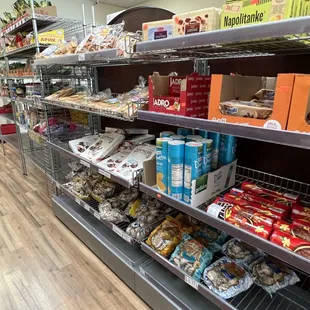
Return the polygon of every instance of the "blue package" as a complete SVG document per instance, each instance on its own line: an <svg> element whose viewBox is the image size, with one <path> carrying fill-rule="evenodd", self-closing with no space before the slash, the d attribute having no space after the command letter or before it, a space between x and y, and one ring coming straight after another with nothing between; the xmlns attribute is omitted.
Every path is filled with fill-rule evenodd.
<svg viewBox="0 0 310 310"><path fill-rule="evenodd" d="M196 281L200 281L203 272L207 265L209 265L213 258L213 254L208 250L199 242L187 234L184 234L181 242L176 248L169 260L171 263L175 265L195 279Z"/></svg>
<svg viewBox="0 0 310 310"><path fill-rule="evenodd" d="M222 134L209 132L208 136L209 138L209 139L213 140L212 153L211 164L211 168L213 172L219 168L219 155L221 139L221 135Z"/></svg>
<svg viewBox="0 0 310 310"><path fill-rule="evenodd" d="M221 138L220 150L219 155L219 166L221 167L229 164L236 160L236 155L237 139L235 136L227 135L222 135Z"/></svg>

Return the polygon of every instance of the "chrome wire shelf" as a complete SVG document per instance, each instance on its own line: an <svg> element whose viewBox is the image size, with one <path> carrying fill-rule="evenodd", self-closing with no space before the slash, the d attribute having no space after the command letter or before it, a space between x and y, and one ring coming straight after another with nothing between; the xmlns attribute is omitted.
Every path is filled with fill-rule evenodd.
<svg viewBox="0 0 310 310"><path fill-rule="evenodd" d="M35 44L31 44L20 48L17 48L8 52L7 52L4 54L0 55L0 59L4 59L5 57L16 58L32 58L36 52L36 46ZM39 48L41 51L47 47L48 47L48 45L40 44Z"/></svg>
<svg viewBox="0 0 310 310"><path fill-rule="evenodd" d="M254 284L246 291L228 300L223 299L213 292L201 281L197 281L195 280L180 269L175 265L169 262L169 260L159 254L153 249L145 243L142 243L141 246L143 251L181 279L221 309L226 310L245 310L249 309L254 310L276 310L280 309L291 310L306 310L310 309L310 297L308 293L310 286L310 279L305 275L301 273L298 273L301 281L296 286L290 286L279 291L272 296L262 289Z"/></svg>
<svg viewBox="0 0 310 310"><path fill-rule="evenodd" d="M306 149L310 149L310 134L283 130L275 130L259 127L214 121L210 120L173 115L140 110L138 113L138 119L151 122L174 126L206 130L209 131L233 135L238 137L245 138L273 143Z"/></svg>
<svg viewBox="0 0 310 310"><path fill-rule="evenodd" d="M253 245L267 253L283 261L297 269L298 269L310 274L310 260L302 256L296 254L267 240L266 240L219 219L208 214L204 210L212 201L207 202L199 208L194 208L185 203L160 192L155 186L149 186L143 183L139 183L139 190L163 202L172 207L193 217L218 229L245 242ZM252 181L259 185L272 189L293 194L301 194L302 203L306 206L310 206L310 185L303 183L247 168L238 166L235 186L237 187L244 181Z"/></svg>

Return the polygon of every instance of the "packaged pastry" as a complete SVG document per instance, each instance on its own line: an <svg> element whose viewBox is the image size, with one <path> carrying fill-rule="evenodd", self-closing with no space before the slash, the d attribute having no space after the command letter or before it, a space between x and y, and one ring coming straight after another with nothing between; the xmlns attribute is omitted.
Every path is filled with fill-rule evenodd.
<svg viewBox="0 0 310 310"><path fill-rule="evenodd" d="M106 181L102 181L101 183L97 183L94 187L91 193L92 198L99 202L100 203L107 198L113 196L115 189L115 185L111 183Z"/></svg>
<svg viewBox="0 0 310 310"><path fill-rule="evenodd" d="M90 146L85 152L81 154L81 157L85 158L93 162L99 162L109 155L120 143L124 140L125 136L121 134L113 133L103 133L97 141Z"/></svg>
<svg viewBox="0 0 310 310"><path fill-rule="evenodd" d="M270 241L289 250L290 250L297 254L305 257L310 260L310 248L309 231L305 230L301 228L295 228L294 231L295 236L289 233L282 231L278 230L274 230L270 238Z"/></svg>
<svg viewBox="0 0 310 310"><path fill-rule="evenodd" d="M289 193L282 193L275 191L266 189L256 185L255 183L247 182L243 182L241 186L242 190L253 195L261 197L265 199L267 199L277 203L287 205L291 207L295 204L298 203L300 199L298 195L294 195Z"/></svg>
<svg viewBox="0 0 310 310"><path fill-rule="evenodd" d="M301 227L307 230L310 230L310 217L300 217L296 216L295 218L294 216L293 222L294 226L299 227Z"/></svg>
<svg viewBox="0 0 310 310"><path fill-rule="evenodd" d="M129 220L123 211L119 209L115 208L103 207L101 204L97 207L99 208L100 218L104 220L108 221L115 224L119 224L123 222L129 222Z"/></svg>
<svg viewBox="0 0 310 310"><path fill-rule="evenodd" d="M236 209L232 212L234 205L225 201L223 198L217 198L214 203L208 206L206 212L212 216L216 217L242 229L246 230L267 240L271 234L273 229L272 226L263 224L263 221L267 218L261 214L255 214L255 216L247 217L242 212L238 213Z"/></svg>
<svg viewBox="0 0 310 310"><path fill-rule="evenodd" d="M240 266L234 261L227 257L223 257L212 264L206 268L203 274L203 280L210 290L214 292L224 299L228 299L233 297L239 294L244 291L248 290L252 285L253 281L249 273Z"/></svg>
<svg viewBox="0 0 310 310"><path fill-rule="evenodd" d="M153 159L156 153L156 146L148 144L142 144L140 145L135 147L133 151L120 163L115 171L116 174L131 181L135 179L136 173L137 175L142 168L143 170L143 163L148 160Z"/></svg>
<svg viewBox="0 0 310 310"><path fill-rule="evenodd" d="M122 33L124 27L124 23L119 23L121 24L102 26L97 27L94 31L84 38L81 42L76 49L76 53L84 53L103 50L104 49L108 49L115 48L116 44Z"/></svg>
<svg viewBox="0 0 310 310"><path fill-rule="evenodd" d="M220 112L224 115L235 116L252 118L257 119L268 119L272 113L273 109L269 107L264 106L264 104L259 104L256 102L244 102L236 100L230 100L232 101L221 102L219 106Z"/></svg>
<svg viewBox="0 0 310 310"><path fill-rule="evenodd" d="M125 31L121 33L116 43L116 47L118 51L118 56L123 57L130 57L134 51L135 47L135 46L139 40L139 35L135 33Z"/></svg>
<svg viewBox="0 0 310 310"><path fill-rule="evenodd" d="M197 233L205 239L212 241L210 242L215 242L221 245L227 240L228 236L226 233L215 228L206 224L202 227L201 227Z"/></svg>
<svg viewBox="0 0 310 310"><path fill-rule="evenodd" d="M272 206L268 207L266 207L262 205L255 202L250 202L239 197L231 194L225 194L224 196L224 200L235 205L235 207L240 207L243 209L251 209L268 217L272 219L279 220L284 220L288 218L286 211L280 210L282 209L277 209L275 210Z"/></svg>
<svg viewBox="0 0 310 310"><path fill-rule="evenodd" d="M205 248L201 243L187 234L184 234L181 242L176 248L172 254L169 261L175 265L195 279L196 281L200 281L203 272L206 266L211 262L213 257L212 253Z"/></svg>
<svg viewBox="0 0 310 310"><path fill-rule="evenodd" d="M126 233L138 241L142 241L143 239L147 238L150 233L158 224L155 223L147 224L142 220L144 219L138 219L138 220L130 224L126 229Z"/></svg>
<svg viewBox="0 0 310 310"><path fill-rule="evenodd" d="M293 285L300 281L297 275L282 262L274 258L270 257L261 258L254 262L249 266L249 270L254 279L255 284L261 287L270 294L272 294L290 285Z"/></svg>
<svg viewBox="0 0 310 310"><path fill-rule="evenodd" d="M107 158L100 162L99 162L98 166L99 166L108 171L114 171L123 160L131 153L132 149L133 148L126 148L126 149L115 154Z"/></svg>
<svg viewBox="0 0 310 310"><path fill-rule="evenodd" d="M274 101L275 94L275 90L269 89L261 89L255 93L253 97L253 99L262 100L267 100Z"/></svg>
<svg viewBox="0 0 310 310"><path fill-rule="evenodd" d="M118 195L119 207L120 209L125 210L128 204L134 201L138 198L140 194L138 189L134 187L130 187L132 188L122 190Z"/></svg>
<svg viewBox="0 0 310 310"><path fill-rule="evenodd" d="M275 230L277 230L290 234L295 237L302 239L308 242L310 242L310 228L306 226L297 225L293 223L292 224L282 221L276 221L273 226Z"/></svg>
<svg viewBox="0 0 310 310"><path fill-rule="evenodd" d="M259 258L264 256L264 253L260 250L246 243L235 238L234 238L225 243L222 248L222 253L226 256L232 259L237 262L240 266L244 267L244 268Z"/></svg>
<svg viewBox="0 0 310 310"><path fill-rule="evenodd" d="M255 202L260 204L266 207L271 208L278 212L280 212L280 210L286 211L288 217L291 211L291 207L290 206L274 202L270 200L264 198L260 196L250 194L241 189L236 188L232 188L234 189L231 189L230 193L241 198L250 202Z"/></svg>
<svg viewBox="0 0 310 310"><path fill-rule="evenodd" d="M200 10L184 13L173 16L174 31L173 35L174 37L179 36L190 34L215 30L220 28L221 9L210 7L212 8L208 8Z"/></svg>
<svg viewBox="0 0 310 310"><path fill-rule="evenodd" d="M293 220L296 217L310 217L310 208L308 207L303 206L299 205L294 205L292 209L292 213L291 216Z"/></svg>
<svg viewBox="0 0 310 310"><path fill-rule="evenodd" d="M180 227L180 223L176 220L169 216L167 216L165 220L154 230L151 233L146 242L150 246L157 252L163 256L168 257L179 243L181 240Z"/></svg>
<svg viewBox="0 0 310 310"><path fill-rule="evenodd" d="M142 26L142 31L143 41L150 41L167 38L171 38L173 35L173 21L174 20L171 19L167 20L163 20L152 22L143 23Z"/></svg>
<svg viewBox="0 0 310 310"><path fill-rule="evenodd" d="M82 138L74 140L69 141L69 145L74 154L80 154L86 151L94 142L98 140L98 135L89 135L91 136L86 136Z"/></svg>

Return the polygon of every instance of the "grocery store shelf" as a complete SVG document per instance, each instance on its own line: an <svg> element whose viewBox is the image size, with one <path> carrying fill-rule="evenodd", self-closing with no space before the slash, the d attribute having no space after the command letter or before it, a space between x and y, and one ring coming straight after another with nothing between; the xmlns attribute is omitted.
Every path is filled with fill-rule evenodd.
<svg viewBox="0 0 310 310"><path fill-rule="evenodd" d="M85 105L87 104L80 105L76 103L72 103L67 101L55 100L40 99L41 104L51 105L64 108L76 110L88 113L99 115L105 117L111 118L124 121L132 122L136 119L135 118L134 116L130 117L125 117L124 114L119 112L106 109L106 110L95 108L90 105ZM134 109L128 103L128 112ZM132 103L133 106L136 103Z"/></svg>
<svg viewBox="0 0 310 310"><path fill-rule="evenodd" d="M35 44L30 44L32 45L28 45L21 48L17 48L6 53L0 56L0 59L2 59L6 57L15 58L31 58L35 55L36 51L36 47ZM49 46L47 45L43 45L41 44L39 48L42 50Z"/></svg>
<svg viewBox="0 0 310 310"><path fill-rule="evenodd" d="M86 53L74 54L70 54L61 56L57 56L49 58L43 59L36 59L34 62L34 66L41 66L57 64L67 65L71 64L78 64L82 65L87 64L87 63L92 64L95 62L109 62L117 57L117 49L107 49L99 51Z"/></svg>
<svg viewBox="0 0 310 310"><path fill-rule="evenodd" d="M51 29L62 29L66 30L76 26L82 27L84 22L77 20L73 20L71 19L54 16L35 14L36 24L37 22L37 27L40 32L45 32ZM13 23L10 27L8 27L2 31L4 35L14 35L20 32L29 32L33 31L32 19L32 15L27 15Z"/></svg>
<svg viewBox="0 0 310 310"><path fill-rule="evenodd" d="M14 121L14 117L13 114L0 114L0 118L3 118L12 123L16 122Z"/></svg>
<svg viewBox="0 0 310 310"><path fill-rule="evenodd" d="M138 176L135 178L134 176L132 180L130 180L122 178L117 175L112 173L113 172L108 171L85 159L60 146L49 141L46 142L55 150L59 152L63 153L72 158L79 161L81 164L93 170L119 184L127 188L129 188L134 185L135 185L137 180Z"/></svg>
<svg viewBox="0 0 310 310"><path fill-rule="evenodd" d="M134 280L136 267L138 267L141 263L147 259L147 255L142 251L138 245L134 246L130 245L110 230L92 215L84 209L73 200L68 197L62 196L53 196L52 203L54 214L75 234L106 264L130 287L134 290Z"/></svg>
<svg viewBox="0 0 310 310"><path fill-rule="evenodd" d="M263 289L255 285L246 291L228 300L223 299L208 289L206 285L193 279L177 267L144 243L142 243L142 249L150 256L185 282L196 290L202 295L219 307L224 310L229 309L244 310L248 309L263 310L268 309L272 310L281 308L282 309L307 310L310 306L310 300L308 292L302 288L297 286L291 286L282 290L271 296Z"/></svg>
<svg viewBox="0 0 310 310"><path fill-rule="evenodd" d="M19 152L19 146L17 134L15 133L16 134L1 135L0 138L11 146L18 152Z"/></svg>
<svg viewBox="0 0 310 310"><path fill-rule="evenodd" d="M201 294L207 298L210 301L220 308L224 310L229 310L236 309L228 302L221 298L217 295L211 291L204 285L199 282L194 280L184 272L169 262L167 259L160 255L150 247L143 242L141 245L143 251L146 253L176 275L185 282L186 282L194 288Z"/></svg>
<svg viewBox="0 0 310 310"><path fill-rule="evenodd" d="M271 255L278 258L291 265L310 274L310 261L304 257L298 255L265 239L259 237L245 230L243 230L226 222L216 218L208 214L204 211L198 208L194 208L183 202L175 199L161 192L155 188L142 183L140 183L139 190L173 207L178 210L196 218L214 227L250 244L254 245L258 248Z"/></svg>
<svg viewBox="0 0 310 310"><path fill-rule="evenodd" d="M214 58L237 57L262 56L278 54L309 53L310 49L309 40L309 36L304 34L310 32L310 16L273 22L263 23L235 28L218 30L208 32L176 37L172 38L138 43L136 50L141 55L147 53L173 55L190 55L193 57Z"/></svg>
<svg viewBox="0 0 310 310"><path fill-rule="evenodd" d="M28 159L43 173L45 174L46 173L46 169L45 165L44 156L43 150L34 150L36 151L31 151L24 154L26 157Z"/></svg>
<svg viewBox="0 0 310 310"><path fill-rule="evenodd" d="M132 245L136 243L135 239L128 235L125 231L129 223L122 223L118 225L116 225L108 221L102 219L98 211L97 212L99 203L97 202L88 201L84 201L79 198L75 195L69 190L66 187L55 181L54 182L55 186L62 191L65 195L69 197L73 200L84 209L94 216L97 219L101 222L108 228L112 231L116 233L117 235L128 243Z"/></svg>
<svg viewBox="0 0 310 310"><path fill-rule="evenodd" d="M230 123L226 123L203 119L187 117L153 112L146 111L138 111L138 119L146 121L181 127L199 129L226 134L232 135L243 138L290 146L306 149L310 149L310 134L281 130L275 130L258 127Z"/></svg>
<svg viewBox="0 0 310 310"><path fill-rule="evenodd" d="M196 290L185 283L171 272L167 271L167 269L157 262L150 258L149 260L140 265L140 272L136 278L136 293L140 296L154 309L163 309L168 310L172 309L193 310L199 310L203 309L214 310L220 309L210 301L196 291ZM165 296L167 298L163 301L158 295ZM158 293L154 295L154 289ZM154 288L151 292L150 287Z"/></svg>

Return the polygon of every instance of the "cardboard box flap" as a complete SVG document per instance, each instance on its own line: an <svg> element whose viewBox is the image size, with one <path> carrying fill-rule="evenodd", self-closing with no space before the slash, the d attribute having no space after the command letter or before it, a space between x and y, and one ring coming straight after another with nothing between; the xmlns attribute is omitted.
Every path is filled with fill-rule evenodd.
<svg viewBox="0 0 310 310"><path fill-rule="evenodd" d="M158 72L154 72L152 76L150 76L151 82L152 80L153 90L153 95L155 96L164 95L168 95L169 93L169 76L161 76Z"/></svg>
<svg viewBox="0 0 310 310"><path fill-rule="evenodd" d="M156 160L154 157L154 159L146 161L143 164L143 181L146 185L150 186L154 186L152 185L156 184Z"/></svg>

